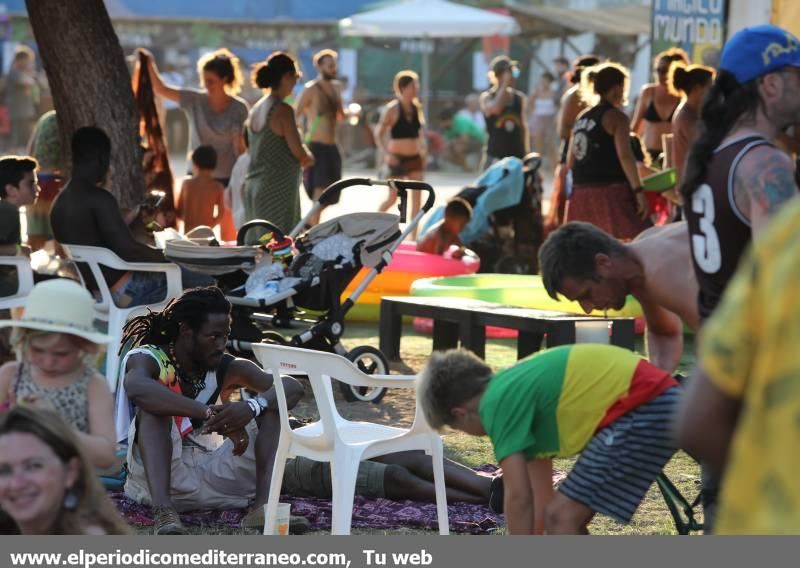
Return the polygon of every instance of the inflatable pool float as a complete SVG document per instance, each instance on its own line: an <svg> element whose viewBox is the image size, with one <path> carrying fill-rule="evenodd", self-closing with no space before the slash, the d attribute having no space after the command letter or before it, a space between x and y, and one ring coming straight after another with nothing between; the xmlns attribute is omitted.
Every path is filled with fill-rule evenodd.
<svg viewBox="0 0 800 568"><path fill-rule="evenodd" d="M476 273L480 265L478 257L470 253L459 259L452 258L452 252L458 249L454 246L443 256L435 255L416 251L416 242L403 242L395 252L391 262L382 272L375 277L348 313L346 319L350 321L378 321L381 298L385 296L408 296L412 285L416 280L434 277L444 277ZM346 299L364 279L368 273L368 269L362 269L350 283L342 295L342 300Z"/></svg>
<svg viewBox="0 0 800 568"><path fill-rule="evenodd" d="M411 287L411 295L427 297L433 296L470 298L499 303L506 305L562 312L581 315L586 314L578 303L565 300L558 301L551 298L547 293L539 276L507 274L472 274L460 276L431 278L416 280ZM640 305L632 296L628 296L622 310L610 310L606 312L609 316L628 317L639 317L643 315ZM591 315L602 316L604 312L596 309Z"/></svg>
<svg viewBox="0 0 800 568"><path fill-rule="evenodd" d="M492 339L516 339L518 336L518 330L491 326L486 326L485 331L486 337ZM432 318L416 317L413 320L413 326L414 330L420 333L429 335L433 333L433 322Z"/></svg>

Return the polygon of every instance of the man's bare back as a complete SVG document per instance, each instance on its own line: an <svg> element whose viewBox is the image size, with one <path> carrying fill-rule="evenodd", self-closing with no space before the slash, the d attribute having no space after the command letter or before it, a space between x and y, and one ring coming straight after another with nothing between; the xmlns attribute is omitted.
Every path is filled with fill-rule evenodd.
<svg viewBox="0 0 800 568"><path fill-rule="evenodd" d="M305 86L304 96L301 95L300 110L306 119L306 141L328 144L336 144L336 137L337 123L342 112L342 106L339 82L335 80L321 80L319 78L308 82Z"/></svg>
<svg viewBox="0 0 800 568"><path fill-rule="evenodd" d="M699 318L697 308L698 285L691 262L691 252L688 234L688 228L685 221L647 230L627 246L642 265L645 275L645 285L641 290L630 290L647 312L645 304L655 304L675 314L692 330L697 330L699 326Z"/></svg>

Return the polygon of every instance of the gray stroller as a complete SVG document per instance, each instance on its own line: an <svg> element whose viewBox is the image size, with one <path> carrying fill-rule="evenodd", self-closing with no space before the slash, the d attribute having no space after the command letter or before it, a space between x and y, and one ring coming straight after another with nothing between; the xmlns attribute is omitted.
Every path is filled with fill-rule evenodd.
<svg viewBox="0 0 800 568"><path fill-rule="evenodd" d="M167 246L166 255L173 261L214 275L233 305L231 334L228 347L236 353L252 357L252 343L266 342L283 344L340 354L355 362L363 372L374 374L389 373L388 362L380 350L366 344L348 351L340 341L345 329L344 317L370 283L392 261L392 254L435 202L434 189L426 182L403 180L374 180L366 178L348 178L334 183L326 189L303 219L287 235L293 239L296 252L281 277L270 281L268 294L263 297L248 296L242 283L253 269L260 245L245 245L251 242L281 242L286 238L281 229L268 221L254 219L239 230L237 247L202 246L190 249L185 245ZM337 201L342 190L355 187L379 186L397 189L399 199L399 215L387 213L353 213L343 215L320 224L301 234L309 219L324 206ZM345 399L379 402L385 394L385 389L354 387L340 383ZM405 219L408 191L427 191L427 197L420 211L411 219ZM340 301L341 295L362 267L369 269L368 274L345 301Z"/></svg>

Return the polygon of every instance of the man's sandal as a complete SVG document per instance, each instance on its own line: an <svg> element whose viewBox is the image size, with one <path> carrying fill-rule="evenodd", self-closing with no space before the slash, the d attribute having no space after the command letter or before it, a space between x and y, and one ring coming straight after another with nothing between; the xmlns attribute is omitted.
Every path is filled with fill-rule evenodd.
<svg viewBox="0 0 800 568"><path fill-rule="evenodd" d="M154 535L184 535L188 533L181 521L178 514L173 507L166 506L157 506L153 508L154 516Z"/></svg>

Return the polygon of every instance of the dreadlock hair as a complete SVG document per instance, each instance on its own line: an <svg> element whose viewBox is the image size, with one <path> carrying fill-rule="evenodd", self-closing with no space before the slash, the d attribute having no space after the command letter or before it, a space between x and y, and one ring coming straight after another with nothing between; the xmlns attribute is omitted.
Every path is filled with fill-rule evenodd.
<svg viewBox="0 0 800 568"><path fill-rule="evenodd" d="M156 312L148 310L147 314L133 318L124 326L121 346L126 349L148 344L157 345L164 345L174 342L178 335L179 329L181 323L187 324L194 332L198 331L207 320L208 315L214 313L231 314L231 305L219 288L213 286L186 290L181 296L170 301L161 312Z"/></svg>
<svg viewBox="0 0 800 568"><path fill-rule="evenodd" d="M758 88L758 78L740 85L732 73L720 69L704 101L698 126L698 134L689 151L685 179L680 191L688 204L694 190L702 184L709 164L715 150L739 120L743 117L754 118L757 109L762 103Z"/></svg>

